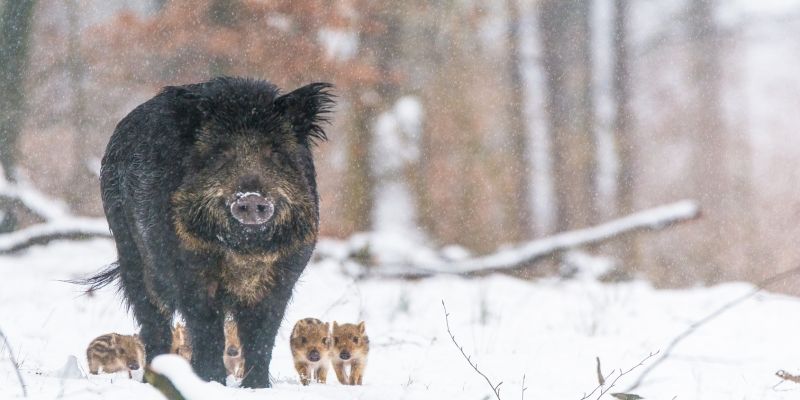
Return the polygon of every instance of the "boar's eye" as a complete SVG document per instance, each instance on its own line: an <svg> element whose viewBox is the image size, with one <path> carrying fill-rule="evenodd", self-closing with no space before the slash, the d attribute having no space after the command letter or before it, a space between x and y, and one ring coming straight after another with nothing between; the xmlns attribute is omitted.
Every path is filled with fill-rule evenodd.
<svg viewBox="0 0 800 400"><path fill-rule="evenodd" d="M334 337L334 342L337 346L339 343L339 337Z"/></svg>
<svg viewBox="0 0 800 400"><path fill-rule="evenodd" d="M302 344L306 344L307 342L307 338L305 337L301 337L300 339Z"/></svg>
<svg viewBox="0 0 800 400"><path fill-rule="evenodd" d="M327 345L329 341L327 337L323 337L321 341L324 344L322 345Z"/></svg>
<svg viewBox="0 0 800 400"><path fill-rule="evenodd" d="M124 355L126 353L124 349L119 349L119 353L120 355Z"/></svg>
<svg viewBox="0 0 800 400"><path fill-rule="evenodd" d="M352 339L352 341L356 344L358 344L359 340L359 338L354 336Z"/></svg>

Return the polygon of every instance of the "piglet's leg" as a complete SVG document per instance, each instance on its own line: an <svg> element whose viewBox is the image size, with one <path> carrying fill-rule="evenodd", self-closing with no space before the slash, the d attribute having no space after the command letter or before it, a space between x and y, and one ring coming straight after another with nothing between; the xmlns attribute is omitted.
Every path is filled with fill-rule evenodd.
<svg viewBox="0 0 800 400"><path fill-rule="evenodd" d="M307 364L303 362L295 362L295 368L300 378L301 383L305 386L309 384L311 379L310 378L310 372Z"/></svg>
<svg viewBox="0 0 800 400"><path fill-rule="evenodd" d="M321 366L317 368L316 374L317 382L322 383L326 383L327 377L327 366Z"/></svg>
<svg viewBox="0 0 800 400"><path fill-rule="evenodd" d="M364 366L365 366L363 362L358 360L354 360L351 365L350 382L351 385L361 385L364 371Z"/></svg>
<svg viewBox="0 0 800 400"><path fill-rule="evenodd" d="M338 380L340 384L347 385L349 384L349 380L345 372L345 367L344 363L340 362L334 362L333 364L333 368Z"/></svg>

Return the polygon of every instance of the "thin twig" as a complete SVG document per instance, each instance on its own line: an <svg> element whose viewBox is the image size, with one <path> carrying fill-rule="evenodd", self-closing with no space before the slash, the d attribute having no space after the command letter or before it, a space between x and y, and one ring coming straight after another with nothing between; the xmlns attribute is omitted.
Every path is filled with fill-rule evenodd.
<svg viewBox="0 0 800 400"><path fill-rule="evenodd" d="M584 400L590 398L598 389L602 388L603 384L598 384L592 391L587 394L583 394L585 395L579 400ZM607 375L603 378L604 383L606 381L605 380L609 379L616 371L615 369L611 369L613 370Z"/></svg>
<svg viewBox="0 0 800 400"><path fill-rule="evenodd" d="M447 311L444 301L442 299L442 304L446 323L447 331L452 341L459 350L470 366L481 376L485 379L487 383L491 388L497 400L501 400L500 393L500 387L503 383L502 381L495 385L491 381L485 374L478 369L477 363L473 363L471 360L471 356L468 356L465 352L462 346L459 345L456 340L455 337L450 328L449 321L449 314ZM523 397L524 395L524 388L523 390Z"/></svg>
<svg viewBox="0 0 800 400"><path fill-rule="evenodd" d="M772 285L782 279L798 273L800 273L800 266L777 274L758 282L756 288L745 294L728 302L703 318L691 324L687 329L672 340L663 352L661 357L649 366L641 373L637 379L626 391L629 392L634 390L640 386L648 374L669 357L676 346L683 340L692 334L697 329L703 325L716 318L737 305L754 296L764 289Z"/></svg>
<svg viewBox="0 0 800 400"><path fill-rule="evenodd" d="M599 399L611 389L615 386L616 382L622 377L628 374L637 368L643 365L646 361L655 356L660 352L658 351L650 353L637 364L624 371L620 369L618 374L611 382L608 386L605 386L605 382L617 371L615 370L611 370L613 371L603 378L598 379L603 382L594 388L590 393L583 396L580 400L585 400L589 398L599 389L601 391L598 395L597 399Z"/></svg>
<svg viewBox="0 0 800 400"><path fill-rule="evenodd" d="M27 397L27 391L26 386L20 372L11 347L9 343L7 338L0 328L0 339L1 337L6 347L8 350L9 358L14 368L20 384L23 393L23 397Z"/></svg>
<svg viewBox="0 0 800 400"><path fill-rule="evenodd" d="M523 374L523 376L521 388L521 400L524 400L525 392L527 389L526 385L525 387L526 374Z"/></svg>
<svg viewBox="0 0 800 400"><path fill-rule="evenodd" d="M605 380L602 374L601 369L601 363L599 357L596 357L596 369L598 381L599 385L601 386L605 384Z"/></svg>

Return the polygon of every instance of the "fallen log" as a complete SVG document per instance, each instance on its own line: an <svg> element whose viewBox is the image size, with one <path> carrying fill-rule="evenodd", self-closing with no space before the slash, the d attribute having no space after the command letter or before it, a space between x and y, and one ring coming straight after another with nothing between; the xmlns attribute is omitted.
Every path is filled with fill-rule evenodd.
<svg viewBox="0 0 800 400"><path fill-rule="evenodd" d="M683 201L642 211L592 227L560 233L555 235L535 240L485 256L455 261L433 261L413 262L402 265L383 264L378 268L364 268L358 277L365 278L373 277L384 278L419 278L442 274L451 275L471 275L513 270L531 265L540 260L554 256L565 251L591 245L597 245L635 232L656 231L664 229L675 224L694 220L700 217L700 209L696 203L689 200ZM325 254L318 254L318 257L325 257Z"/></svg>
<svg viewBox="0 0 800 400"><path fill-rule="evenodd" d="M20 251L35 245L43 245L55 240L82 240L94 238L111 238L111 233L105 219L99 218L66 218L34 225L15 231L0 235L0 254L8 254Z"/></svg>

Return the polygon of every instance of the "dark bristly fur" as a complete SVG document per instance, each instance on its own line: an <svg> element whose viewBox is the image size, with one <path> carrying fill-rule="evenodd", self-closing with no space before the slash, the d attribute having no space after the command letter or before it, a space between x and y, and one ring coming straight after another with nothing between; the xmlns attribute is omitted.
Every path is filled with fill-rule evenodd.
<svg viewBox="0 0 800 400"><path fill-rule="evenodd" d="M333 105L330 83L313 83L281 96L276 86L264 81L225 77L198 84L168 87L130 113L118 125L110 141L102 163L101 180L103 205L118 248L118 264L85 281L94 288L105 286L118 277L123 294L141 327L140 337L145 345L148 363L154 356L170 352L171 318L176 309L184 316L193 348L191 364L203 379L225 382L225 367L220 356L225 346L223 329L226 311L236 320L248 373L243 382L244 387L269 387L269 365L275 338L294 285L306 265L316 243L318 227L318 199L311 148L316 141L327 139L322 126ZM266 223L246 225L233 211L243 193L254 192L275 209Z"/></svg>

